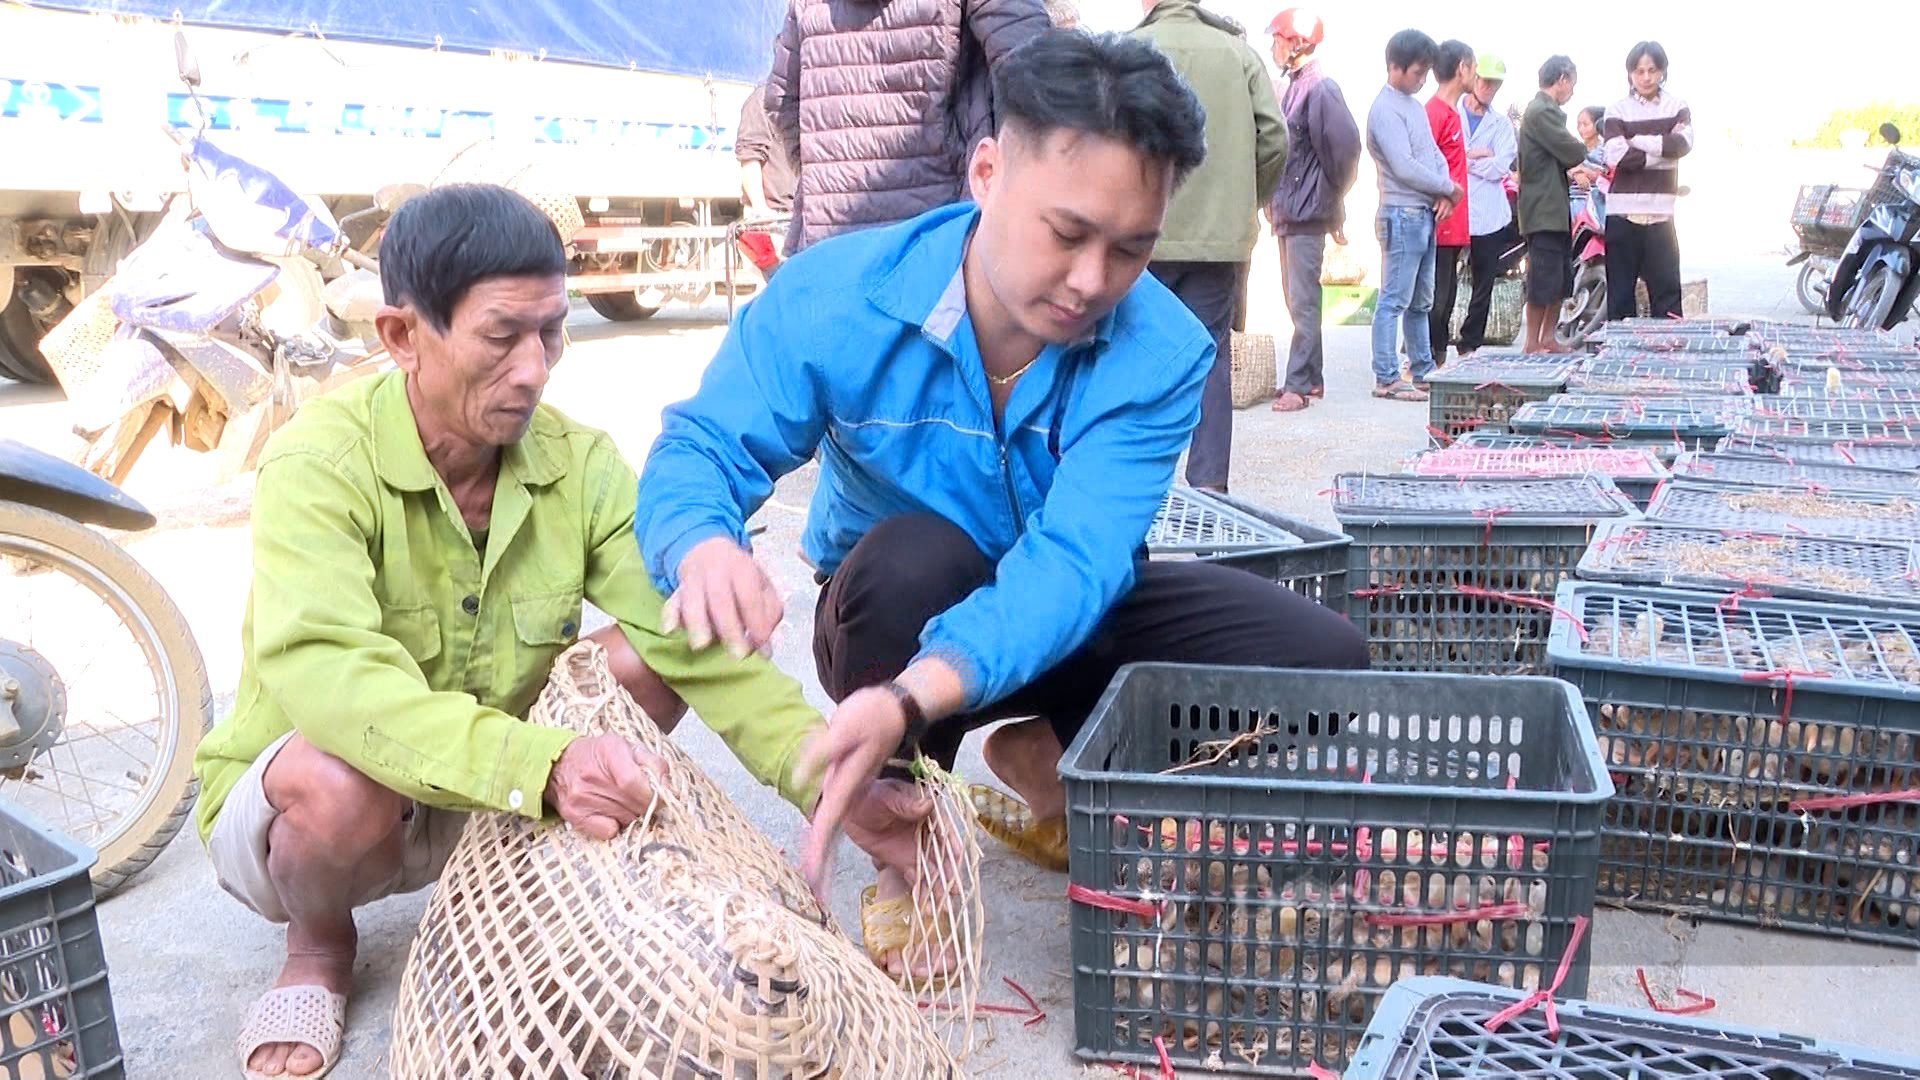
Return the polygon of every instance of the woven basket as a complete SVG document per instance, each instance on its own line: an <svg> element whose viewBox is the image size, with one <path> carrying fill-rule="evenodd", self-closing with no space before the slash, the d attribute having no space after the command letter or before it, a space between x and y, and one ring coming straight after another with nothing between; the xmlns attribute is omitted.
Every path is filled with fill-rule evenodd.
<svg viewBox="0 0 1920 1080"><path fill-rule="evenodd" d="M657 1080L703 1077L955 1077L954 1058L914 1001L840 934L797 874L686 755L662 735L612 678L601 646L584 641L561 654L530 719L590 735L613 733L660 754L669 766L656 811L608 843L508 814L473 814L434 892L409 955L393 1024L391 1075L396 1079L563 1076Z"/></svg>
<svg viewBox="0 0 1920 1080"><path fill-rule="evenodd" d="M1273 396L1277 384L1277 366L1276 343L1272 335L1234 332L1231 336L1231 391L1233 408L1242 409Z"/></svg>
<svg viewBox="0 0 1920 1080"><path fill-rule="evenodd" d="M564 245L568 244L585 224L577 197L568 191L566 186L500 143L483 140L467 147L454 156L429 186L436 188L458 183L488 183L501 185L526 197L553 221Z"/></svg>
<svg viewBox="0 0 1920 1080"><path fill-rule="evenodd" d="M1519 277L1509 278L1496 278L1493 286L1484 338L1485 345L1511 345L1519 336L1523 328L1524 304L1523 282ZM1471 281L1463 275L1451 319L1452 339L1458 340L1471 300Z"/></svg>

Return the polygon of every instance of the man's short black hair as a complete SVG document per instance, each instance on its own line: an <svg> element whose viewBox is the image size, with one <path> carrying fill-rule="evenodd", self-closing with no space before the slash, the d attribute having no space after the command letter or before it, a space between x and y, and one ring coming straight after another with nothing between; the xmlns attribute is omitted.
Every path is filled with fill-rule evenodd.
<svg viewBox="0 0 1920 1080"><path fill-rule="evenodd" d="M1471 62L1475 57L1475 52L1469 45L1456 39L1449 39L1438 46L1437 53L1438 59L1434 66L1434 74L1439 81L1448 81L1456 76L1461 65Z"/></svg>
<svg viewBox="0 0 1920 1080"><path fill-rule="evenodd" d="M1205 113L1196 96L1162 53L1145 41L1121 33L1091 33L1059 29L1046 31L1012 50L991 72L1000 129L1012 123L1026 134L1043 137L1059 129L1102 135L1123 143L1153 161L1172 164L1176 184L1201 164L1205 156Z"/></svg>
<svg viewBox="0 0 1920 1080"><path fill-rule="evenodd" d="M1551 87L1567 76L1577 77L1577 70L1570 57L1563 55L1553 55L1544 62L1539 72L1539 86L1543 89Z"/></svg>
<svg viewBox="0 0 1920 1080"><path fill-rule="evenodd" d="M1431 37L1416 29L1407 29L1394 34L1388 41L1385 52L1385 58L1389 67L1408 70L1423 62L1430 69L1434 68L1438 47Z"/></svg>
<svg viewBox="0 0 1920 1080"><path fill-rule="evenodd" d="M524 196L500 186L487 184L456 184L433 189L405 201L389 219L379 245L380 274L387 304L415 306L437 332L446 333L455 308L477 281L498 276L565 276L567 262L564 247L552 220Z"/></svg>
<svg viewBox="0 0 1920 1080"><path fill-rule="evenodd" d="M1667 54L1662 45L1656 41L1648 40L1637 43L1629 52L1626 62L1626 70L1630 74L1637 68L1643 58L1651 58L1657 69L1664 77L1669 67Z"/></svg>

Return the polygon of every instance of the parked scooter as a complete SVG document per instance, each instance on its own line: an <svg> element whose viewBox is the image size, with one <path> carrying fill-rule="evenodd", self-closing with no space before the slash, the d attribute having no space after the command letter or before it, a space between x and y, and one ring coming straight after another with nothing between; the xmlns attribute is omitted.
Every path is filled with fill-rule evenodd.
<svg viewBox="0 0 1920 1080"><path fill-rule="evenodd" d="M1562 347L1580 349L1606 320L1608 312L1608 293L1606 276L1605 197L1609 187L1609 178L1603 175L1590 185L1574 216L1571 241L1575 264L1571 295L1563 303L1560 317L1555 327L1555 339Z"/></svg>
<svg viewBox="0 0 1920 1080"><path fill-rule="evenodd" d="M1899 149L1901 134L1895 124L1883 124L1879 131L1891 148L1874 186L1873 207L1856 229L1830 279L1825 314L1849 328L1891 329L1911 314L1920 288L1920 157Z"/></svg>
<svg viewBox="0 0 1920 1080"><path fill-rule="evenodd" d="M180 145L187 172L187 199L172 200L159 225L120 263L117 273L41 341L75 409L75 432L90 443L82 463L97 475L122 484L144 447L165 430L173 443L223 454L218 480L252 469L267 438L306 400L378 366L370 362L379 352L371 321L382 301L376 261L353 248L324 205L301 197L269 172L216 147L206 138L203 105L201 127L191 136L164 129ZM174 37L180 78L198 103L199 71L182 35ZM414 189L395 188L377 195L375 207L361 213L388 213Z"/></svg>
<svg viewBox="0 0 1920 1080"><path fill-rule="evenodd" d="M155 517L120 489L66 461L10 440L0 439L0 795L97 851L91 878L100 894L115 890L148 865L182 826L197 794L191 758L212 717L212 697L202 656L182 615L158 583L131 555L90 525L123 530L150 529Z"/></svg>

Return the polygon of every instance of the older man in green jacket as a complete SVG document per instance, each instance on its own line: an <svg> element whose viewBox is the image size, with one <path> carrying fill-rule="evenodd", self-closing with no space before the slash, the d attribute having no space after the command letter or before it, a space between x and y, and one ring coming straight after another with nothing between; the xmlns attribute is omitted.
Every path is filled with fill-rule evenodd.
<svg viewBox="0 0 1920 1080"><path fill-rule="evenodd" d="M1554 340L1553 327L1557 311L1571 289L1571 214L1565 192L1569 177L1579 171L1587 150L1582 142L1568 128L1563 106L1572 98L1578 73L1570 58L1558 54L1545 61L1539 73L1540 91L1526 109L1518 137L1519 193L1517 203L1519 226L1529 245L1525 291L1527 326L1524 352L1567 352Z"/></svg>
<svg viewBox="0 0 1920 1080"><path fill-rule="evenodd" d="M1215 338L1216 356L1203 390L1200 419L1187 456L1186 479L1194 488L1227 491L1232 434L1230 335L1243 276L1258 234L1257 213L1277 185L1287 154L1286 131L1265 65L1245 40L1244 30L1232 20L1204 9L1198 0L1142 0L1146 16L1134 34L1155 44L1192 88L1205 110L1206 159L1177 190L1169 205L1149 271L1179 297Z"/></svg>

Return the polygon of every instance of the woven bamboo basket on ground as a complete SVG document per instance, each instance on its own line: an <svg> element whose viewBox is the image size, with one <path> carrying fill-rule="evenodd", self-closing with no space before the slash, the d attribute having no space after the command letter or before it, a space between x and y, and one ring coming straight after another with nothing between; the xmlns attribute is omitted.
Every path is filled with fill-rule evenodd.
<svg viewBox="0 0 1920 1080"><path fill-rule="evenodd" d="M947 1015L970 1028L978 953L956 984L966 1008L923 1009L843 936L797 874L691 760L654 727L612 677L600 646L585 641L562 654L530 719L591 735L615 733L660 754L669 765L655 811L608 842L506 814L474 814L433 894L407 961L393 1027L390 1074L398 1080L522 1076L693 1080L699 1077L958 1077L957 1061L927 1015ZM978 911L977 861L968 898Z"/></svg>
<svg viewBox="0 0 1920 1080"><path fill-rule="evenodd" d="M1272 335L1236 332L1231 335L1231 390L1233 407L1238 410L1269 398L1275 393L1277 383L1277 360L1275 339Z"/></svg>

